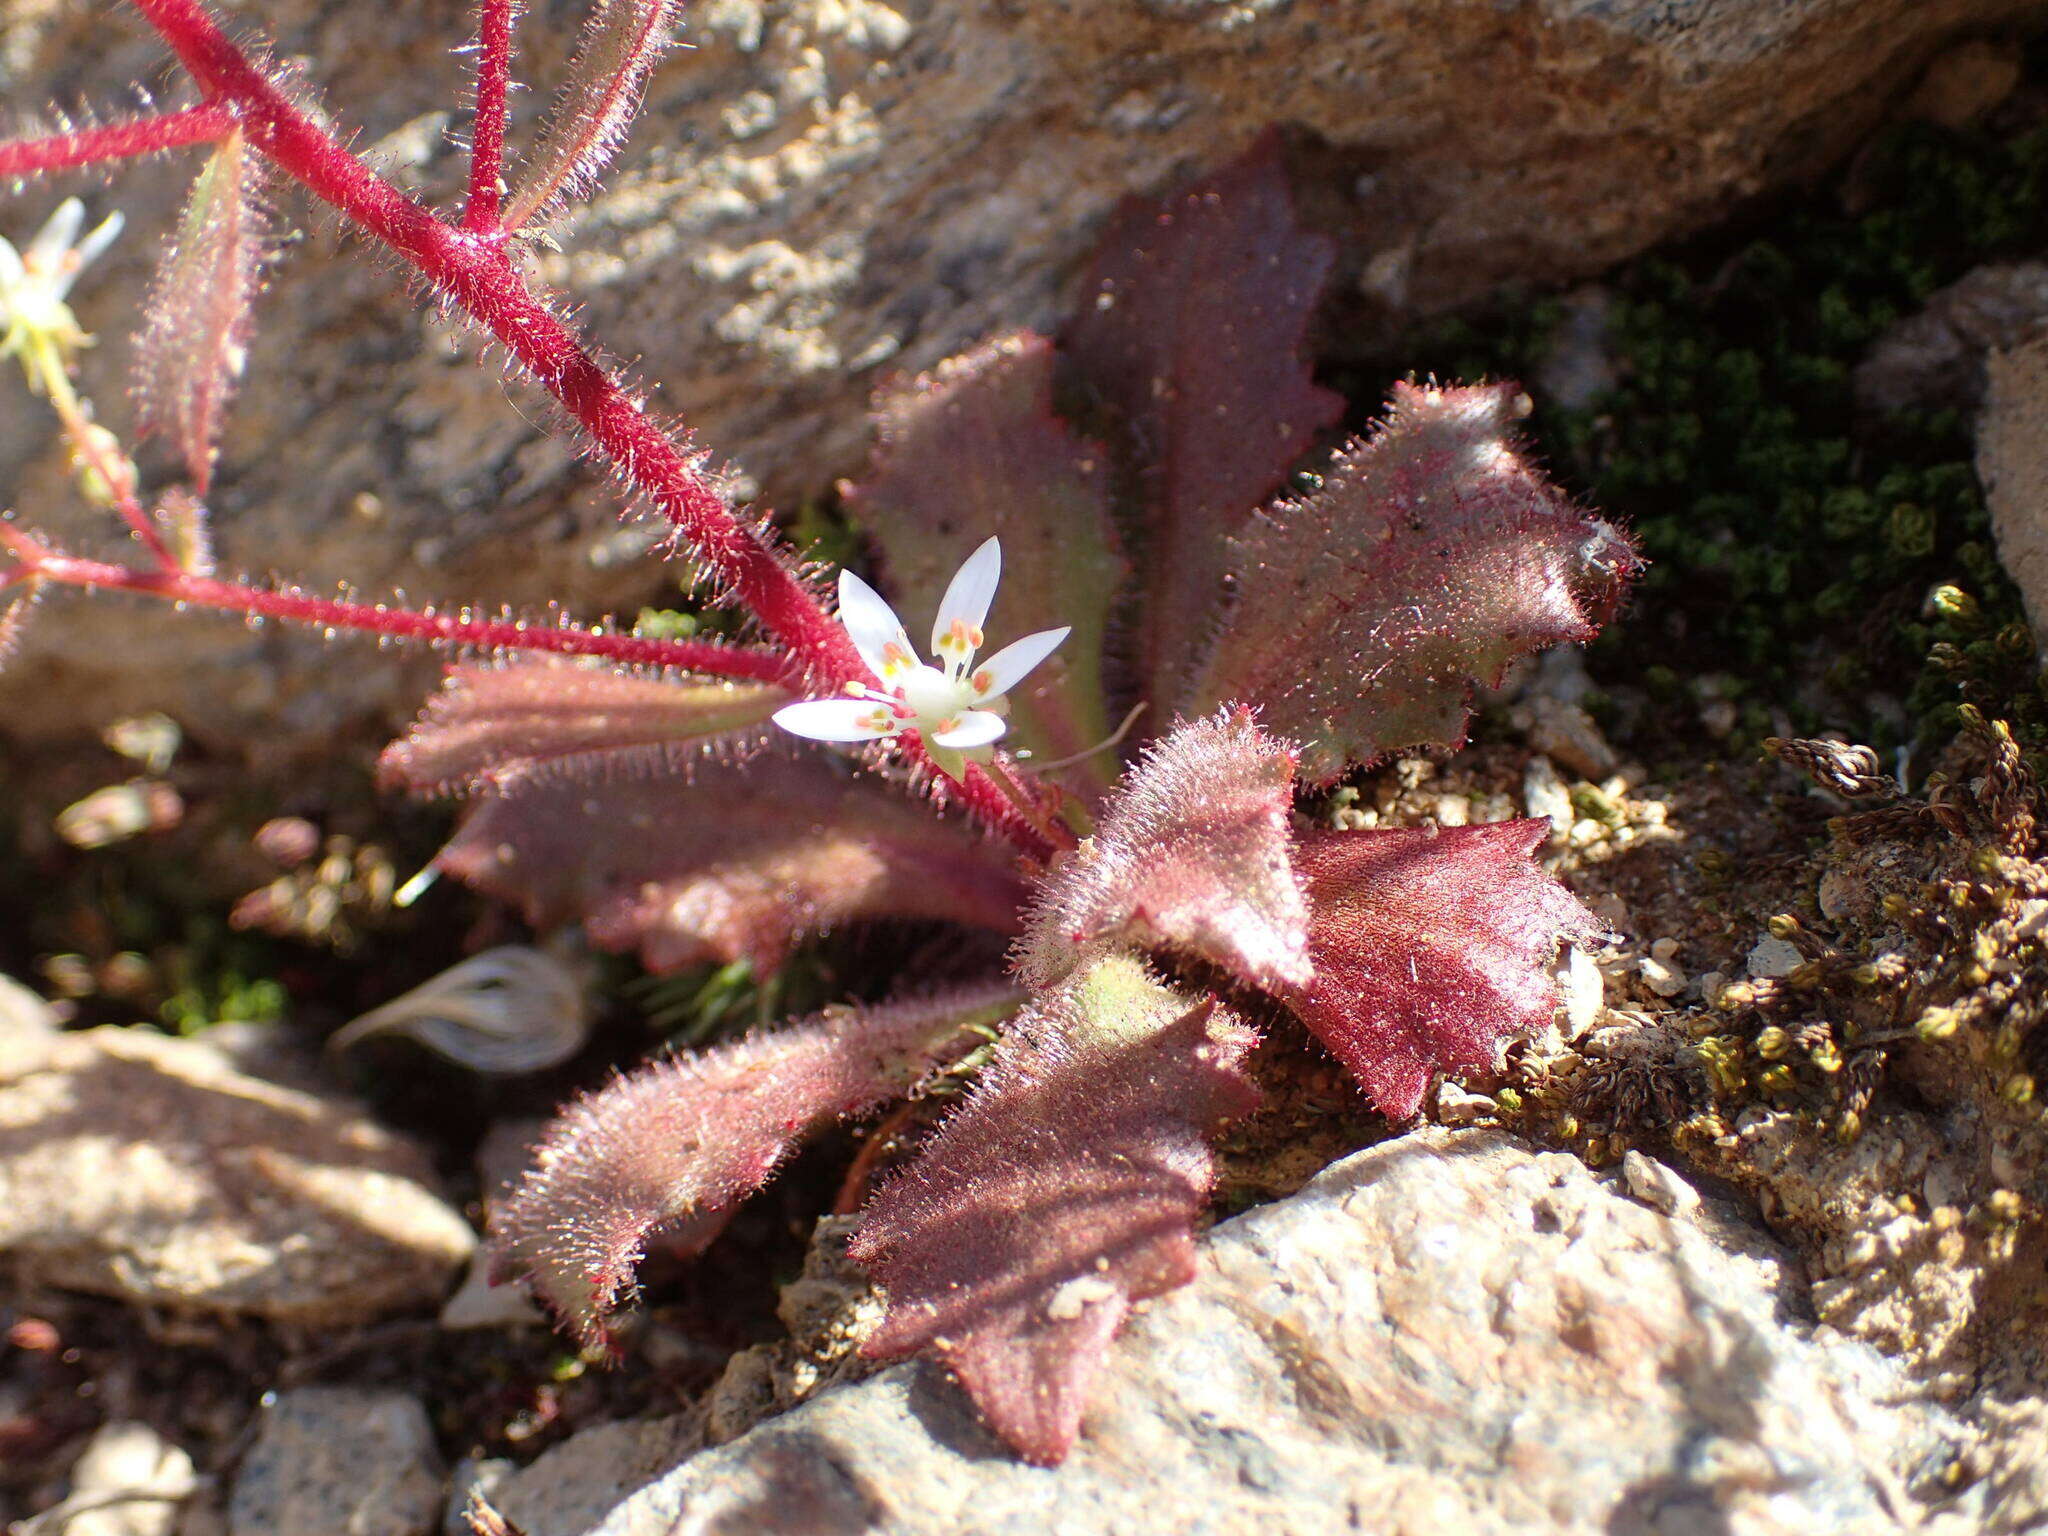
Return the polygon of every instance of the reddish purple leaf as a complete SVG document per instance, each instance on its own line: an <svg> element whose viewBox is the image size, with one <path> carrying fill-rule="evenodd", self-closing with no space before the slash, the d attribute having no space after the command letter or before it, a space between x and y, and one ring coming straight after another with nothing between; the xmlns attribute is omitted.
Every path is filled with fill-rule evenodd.
<svg viewBox="0 0 2048 1536"><path fill-rule="evenodd" d="M878 447L866 478L842 486L850 511L881 547L884 577L915 634L936 606L950 576L987 536L1001 537L1004 571L997 626L1006 634L1070 625L1074 632L1010 699L1015 711L1011 738L1043 758L1062 759L1093 748L1110 734L1102 655L1110 607L1125 573L1109 520L1108 469L1100 449L1078 437L1051 412L1053 349L1043 337L1017 332L994 339L913 379L897 382L877 396ZM1086 760L1101 789L1115 776L1114 756Z"/></svg>
<svg viewBox="0 0 2048 1536"><path fill-rule="evenodd" d="M904 1095L980 1041L973 1028L998 1023L1014 1011L1021 997L1007 984L986 984L918 1000L829 1012L801 1024L648 1066L572 1104L551 1124L520 1187L490 1213L493 1268L501 1280L524 1279L586 1346L604 1342L605 1324L651 1236L682 1232L686 1249L695 1252L715 1237L731 1207L761 1186L796 1147L827 1125Z"/></svg>
<svg viewBox="0 0 2048 1536"><path fill-rule="evenodd" d="M176 438L195 492L203 497L210 482L225 400L244 366L251 311L266 250L266 217L260 198L263 162L237 130L217 143L191 189L175 239L166 248L145 308L147 321L136 343L134 382L143 432L163 431Z"/></svg>
<svg viewBox="0 0 2048 1536"><path fill-rule="evenodd" d="M1561 940L1589 938L1599 925L1568 890L1541 870L1530 857L1551 830L1546 819L1533 819L1460 827L1303 833L1296 838L1292 860L1308 887L1312 914L1308 949L1316 972L1309 986L1282 994L1305 1023L1353 1073L1381 1112L1398 1119L1414 1114L1434 1073L1492 1068L1504 1043L1543 1026L1558 1002L1550 966Z"/></svg>
<svg viewBox="0 0 2048 1536"><path fill-rule="evenodd" d="M686 780L664 765L588 781L546 775L479 800L436 863L491 896L518 904L531 924L544 928L580 919L596 945L615 952L637 948L649 969L665 971L708 960L750 959L758 975L776 968L799 939L859 918L892 917L944 920L1001 931L1014 930L1024 891L1006 856L957 820L943 820L871 778L852 778L824 758L760 756L743 764L699 761Z"/></svg>
<svg viewBox="0 0 2048 1536"><path fill-rule="evenodd" d="M1080 310L1060 340L1082 380L1128 432L1135 462L1152 466L1146 486L1152 547L1145 551L1148 627L1142 661L1148 696L1161 708L1178 698L1218 617L1226 568L1225 542L1271 494L1316 435L1341 417L1342 399L1313 385L1303 339L1334 257L1332 242L1297 225L1276 135L1268 133L1235 163L1162 201L1127 200L1112 218L1084 287Z"/></svg>
<svg viewBox="0 0 2048 1536"><path fill-rule="evenodd" d="M1129 772L1123 788L1106 804L1096 833L1048 875L1028 922L1016 969L1033 988L1051 987L1093 957L1115 947L1155 947L1193 954L1220 966L1251 986L1306 983L1310 974L1306 951L1309 913L1288 857L1294 762L1292 750L1260 730L1247 710L1226 710L1208 719L1180 724Z"/></svg>
<svg viewBox="0 0 2048 1536"><path fill-rule="evenodd" d="M1301 773L1310 784L1327 783L1353 764L1411 746L1462 746L1474 684L1493 684L1514 657L1563 641L1584 641L1611 613L1640 563L1624 534L1566 501L1515 449L1510 428L1528 404L1514 384L1445 388L1404 384L1395 387L1388 417L1370 440L1349 446L1331 467L1319 492L1270 508L1235 545L1236 600L1194 692L1202 708L1233 699L1258 703L1268 728L1304 744Z"/></svg>
<svg viewBox="0 0 2048 1536"><path fill-rule="evenodd" d="M566 201L589 191L625 136L638 107L647 72L673 44L681 0L596 0L565 84L529 158L527 173L504 215L505 228L515 231L560 210Z"/></svg>
<svg viewBox="0 0 2048 1536"><path fill-rule="evenodd" d="M406 736L388 746L378 763L382 782L436 795L506 785L546 768L585 773L629 761L680 770L707 750L735 750L734 734L759 726L792 695L771 685L685 679L647 671L560 661L524 661L499 667L465 665L448 668L442 693L432 697Z"/></svg>
<svg viewBox="0 0 2048 1536"><path fill-rule="evenodd" d="M1022 1013L962 1108L946 1122L914 1166L876 1194L850 1249L885 1291L887 1313L862 1352L885 1359L929 1347L953 1369L995 1431L1025 1458L1046 1465L1062 1460L1075 1439L1094 1373L1132 1303L1186 1284L1196 1270L1193 1230L1214 1181L1208 1139L1222 1122L1254 1108L1258 1096L1241 1065L1256 1036L1212 1001L1194 1002L1152 981L1137 960L1107 958Z"/></svg>

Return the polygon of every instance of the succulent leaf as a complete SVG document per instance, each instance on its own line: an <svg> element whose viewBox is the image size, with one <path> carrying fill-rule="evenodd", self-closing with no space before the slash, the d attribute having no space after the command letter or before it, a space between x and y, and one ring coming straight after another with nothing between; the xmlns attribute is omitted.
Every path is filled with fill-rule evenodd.
<svg viewBox="0 0 2048 1536"><path fill-rule="evenodd" d="M261 200L262 162L238 129L220 141L206 160L188 196L175 238L166 245L145 309L147 320L136 342L134 385L143 432L163 431L176 439L194 490L203 497L210 482L225 402L245 363L251 311L267 249L267 217Z"/></svg>
<svg viewBox="0 0 2048 1536"><path fill-rule="evenodd" d="M776 968L799 939L859 918L895 917L943 920L1005 932L1014 929L1024 890L1006 858L958 820L941 819L871 779L849 777L827 760L763 755L740 765L707 759L689 766L689 785L671 765L628 766L591 782L554 775L525 779L479 800L437 860L439 867L486 893L517 904L532 925L543 928L581 919L593 944L611 951L637 950L652 971L747 957L759 976Z"/></svg>
<svg viewBox="0 0 2048 1536"><path fill-rule="evenodd" d="M492 1268L501 1279L523 1278L585 1346L604 1343L605 1325L650 1237L679 1229L702 1242L715 1235L724 1213L763 1184L798 1145L829 1124L903 1096L981 1039L969 1030L1007 1018L1021 999L1012 987L991 983L883 1005L828 1012L802 1023L643 1068L568 1106L547 1131L519 1188L491 1211Z"/></svg>
<svg viewBox="0 0 2048 1536"><path fill-rule="evenodd" d="M565 84L530 156L527 171L504 216L505 228L516 231L559 210L569 200L589 191L625 136L638 107L647 72L673 44L680 0L595 0Z"/></svg>
<svg viewBox="0 0 2048 1536"><path fill-rule="evenodd" d="M1196 1269L1193 1231L1214 1180L1207 1138L1223 1121L1250 1111L1258 1097L1241 1064L1256 1036L1213 1001L1197 1001L1158 984L1129 956L1109 956L1036 1001L1016 1021L961 1108L946 1122L911 1169L883 1187L870 1204L850 1250L885 1290L887 1314L862 1351L885 1359L929 1347L952 1368L994 1430L1025 1458L1046 1465L1063 1460L1075 1438L1097 1366L1133 1302L1185 1285Z"/></svg>
<svg viewBox="0 0 2048 1536"><path fill-rule="evenodd" d="M1109 519L1109 478L1105 455L1052 414L1053 351L1045 338L1021 331L997 337L923 375L888 386L876 396L877 447L866 477L842 486L851 514L877 539L888 584L897 595L937 596L943 583L987 535L999 536L1005 566L998 629L1058 621L1074 632L1013 696L1012 738L1041 757L1059 759L1087 751L1111 733L1102 666L1109 611L1125 572ZM1114 774L1114 760L1088 760L1099 788Z"/></svg>
<svg viewBox="0 0 2048 1536"><path fill-rule="evenodd" d="M1306 983L1309 910L1288 858L1294 753L1260 729L1248 711L1228 708L1211 717L1180 725L1129 771L1125 784L1106 804L1095 835L1046 876L1017 957L1019 974L1034 988L1050 987L1095 956L1117 946L1162 948L1199 956L1255 987Z"/></svg>
<svg viewBox="0 0 2048 1536"><path fill-rule="evenodd" d="M586 775L635 762L685 768L690 758L712 750L730 751L745 743L735 735L763 725L792 695L772 685L679 679L651 671L565 661L523 661L503 666L458 665L447 669L442 692L431 698L407 734L387 747L379 761L380 776L386 784L435 795L502 787L545 770Z"/></svg>
<svg viewBox="0 0 2048 1536"><path fill-rule="evenodd" d="M1303 341L1334 258L1332 242L1297 225L1276 135L1268 133L1234 163L1161 201L1129 199L1114 214L1082 291L1082 306L1059 340L1087 391L1120 423L1134 461L1151 467L1142 486L1149 509L1150 546L1138 551L1147 595L1142 667L1148 696L1161 708L1178 699L1218 616L1224 589L1226 541L1276 489L1318 432L1341 417L1342 397L1315 386Z"/></svg>
<svg viewBox="0 0 2048 1536"><path fill-rule="evenodd" d="M1330 782L1350 763L1369 762L1400 748L1462 746L1475 685L1494 683L1513 658L1559 642L1588 640L1617 604L1640 562L1620 531L1569 503L1515 448L1510 430L1528 402L1511 383L1453 388L1399 384L1379 430L1339 454L1318 492L1270 507L1234 545L1235 602L1193 692L1201 708L1232 699L1256 701L1269 728L1303 743L1302 775L1312 785Z"/></svg>
<svg viewBox="0 0 2048 1536"><path fill-rule="evenodd" d="M1550 833L1547 819L1531 819L1458 827L1303 832L1294 841L1293 860L1310 893L1312 982L1281 994L1306 1025L1348 1067L1381 1112L1398 1119L1414 1114L1431 1077L1437 1072L1490 1069L1504 1044L1548 1022L1559 998L1550 966L1561 940L1589 938L1600 931L1596 921L1566 888L1542 871L1530 857Z"/></svg>

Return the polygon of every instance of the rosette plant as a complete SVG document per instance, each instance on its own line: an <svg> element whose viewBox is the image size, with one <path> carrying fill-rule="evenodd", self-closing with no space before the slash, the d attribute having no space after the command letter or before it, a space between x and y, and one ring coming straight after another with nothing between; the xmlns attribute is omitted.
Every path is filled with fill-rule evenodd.
<svg viewBox="0 0 2048 1536"><path fill-rule="evenodd" d="M1187 1281L1212 1177L1209 1136L1253 1104L1254 1020L1298 1019L1393 1117L1412 1114L1434 1073L1491 1065L1503 1042L1549 1016L1557 945L1593 929L1587 913L1530 859L1548 823L1337 832L1298 815L1296 798L1399 749L1459 746L1475 689L1527 651L1593 634L1636 566L1628 540L1551 489L1515 448L1516 387L1401 384L1376 428L1314 461L1313 481L1277 495L1340 412L1311 376L1303 343L1333 252L1295 222L1273 136L1211 179L1116 213L1059 338L1007 334L881 394L874 461L843 495L872 552L874 581L805 568L768 520L743 516L536 288L522 243L601 168L676 20L673 0L600 0L555 114L515 178L504 161L513 4L483 0L468 198L448 215L415 202L354 158L293 77L230 40L197 0L134 0L196 84L192 105L0 147L0 177L21 178L194 145L206 155L137 342L138 423L181 449L185 478L147 500L119 438L64 386L50 390L87 495L124 519L142 562L88 561L4 521L0 599L84 587L458 648L444 688L382 762L391 785L468 800L440 869L659 969L743 957L765 975L812 935L862 919L911 916L1010 936L1011 966L979 983L825 1015L651 1065L566 1108L492 1223L499 1271L526 1279L582 1341L598 1343L648 1241L699 1249L809 1132L915 1092L994 1035L972 1087L909 1164L871 1197L852 1247L886 1301L870 1355L936 1354L1018 1453L1055 1463L1074 1443L1093 1371L1132 1303ZM583 443L654 509L751 628L736 644L337 601L216 576L204 519L220 412L238 374L280 184L296 183L413 267L433 301L470 320L559 405ZM16 341L60 385L80 333ZM1022 637L976 666L985 631ZM929 606L931 663L908 640Z"/></svg>

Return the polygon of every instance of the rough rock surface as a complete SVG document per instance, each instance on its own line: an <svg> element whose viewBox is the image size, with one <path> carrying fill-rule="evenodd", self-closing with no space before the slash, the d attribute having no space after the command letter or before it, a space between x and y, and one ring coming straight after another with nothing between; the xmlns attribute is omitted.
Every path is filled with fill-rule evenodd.
<svg viewBox="0 0 2048 1536"><path fill-rule="evenodd" d="M1663 1200L1686 1215L1673 1221L1567 1155L1538 1153L1497 1133L1426 1130L1357 1154L1322 1173L1297 1195L1217 1227L1196 1283L1145 1308L1116 1348L1077 1452L1055 1472L1016 1463L981 1429L958 1391L933 1370L912 1364L831 1392L673 1470L588 1529L604 1536L703 1533L1113 1533L1471 1533L1892 1531L1911 1528L1921 1511L1909 1491L1944 1463L1957 1430L1939 1411L1911 1405L1900 1373L1866 1346L1815 1333L1799 1316L1797 1266L1710 1201Z"/></svg>
<svg viewBox="0 0 2048 1536"><path fill-rule="evenodd" d="M1342 285L1386 310L1440 307L1502 281L1568 279L1710 220L1769 183L1825 165L1900 100L1949 36L2034 13L2030 0L1256 0L706 0L690 9L689 42L652 80L649 110L602 197L568 228L543 270L676 409L786 507L857 464L865 442L863 405L880 367L923 367L1000 327L1054 322L1113 203L1232 153L1272 119L1290 126L1305 208L1343 241ZM386 264L351 262L329 226L286 200L286 226L307 229L265 301L215 500L226 564L435 598L605 608L656 590L597 480L506 403L496 369L474 367L444 326L416 314ZM166 708L204 739L282 752L327 749L340 718L410 703L421 668L322 664L316 643L117 604L65 602L38 616L0 692L0 717L22 734L70 733L143 706ZM444 135L463 96L459 0L390 7L315 0L254 0L238 9L267 25L398 178L446 202L463 169ZM38 1L0 11L0 106L35 111L50 97L105 104L157 68L160 52L129 23L114 31L96 8ZM120 186L132 233L78 293L86 324L119 337L147 273L150 239L170 221L180 177L155 169ZM89 539L39 411L0 411L0 488L25 517L76 542ZM579 7L562 3L526 17L528 116L547 102ZM87 361L88 389L117 421L125 348L109 344ZM22 234L48 202L41 192L8 212L7 232Z"/></svg>
<svg viewBox="0 0 2048 1536"><path fill-rule="evenodd" d="M228 1536L425 1536L438 1525L443 1477L426 1412L416 1399L399 1392L309 1386L281 1393L265 1408L258 1437L238 1470L228 1509Z"/></svg>
<svg viewBox="0 0 2048 1536"><path fill-rule="evenodd" d="M1987 363L1988 387L1978 429L1977 468L1986 492L2001 562L2019 589L2037 638L2048 639L2048 414L2041 407L2048 394L2048 336L1991 354Z"/></svg>
<svg viewBox="0 0 2048 1536"><path fill-rule="evenodd" d="M242 1075L205 1045L126 1028L56 1036L44 1050L0 1059L0 1255L31 1279L160 1306L198 1308L300 1323L344 1323L438 1302L476 1240L461 1216L432 1191L432 1172L423 1153L351 1106Z"/></svg>

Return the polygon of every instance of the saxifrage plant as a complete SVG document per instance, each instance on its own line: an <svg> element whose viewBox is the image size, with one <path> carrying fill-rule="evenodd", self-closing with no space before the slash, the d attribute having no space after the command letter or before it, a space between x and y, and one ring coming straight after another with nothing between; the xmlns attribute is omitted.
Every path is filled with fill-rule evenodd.
<svg viewBox="0 0 2048 1536"><path fill-rule="evenodd" d="M1011 975L814 1019L651 1066L569 1106L492 1222L499 1270L527 1279L582 1341L596 1344L649 1239L699 1249L809 1132L915 1091L994 1037L965 1101L867 1205L853 1248L887 1302L870 1356L930 1352L949 1364L1000 1436L1029 1459L1057 1463L1074 1443L1093 1373L1132 1303L1186 1282L1212 1177L1208 1138L1257 1099L1245 1062L1261 1019L1292 1013L1336 1054L1389 1116L1412 1115L1434 1073L1491 1065L1503 1042L1549 1017L1555 948L1594 924L1531 860L1546 823L1338 832L1311 827L1295 798L1398 749L1461 745L1474 691L1527 651L1592 635L1636 569L1628 539L1551 489L1515 449L1516 387L1401 384L1374 432L1337 450L1310 490L1271 499L1340 408L1312 379L1302 346L1333 252L1294 221L1275 138L1170 199L1120 209L1061 337L1008 334L882 393L875 461L844 496L899 599L940 600L927 664L881 593L842 571L836 615L770 523L730 507L691 444L658 426L534 284L524 242L603 165L676 21L673 0L600 0L555 113L509 195L502 162L514 4L483 0L468 200L446 217L407 197L355 159L282 71L230 40L197 0L134 0L198 87L191 106L0 146L0 175L18 178L196 145L207 153L137 343L138 426L176 441L186 477L147 503L125 447L72 389L69 283L112 227L75 246L81 215L69 204L22 256L0 255L7 350L56 409L88 497L119 512L146 558L139 566L73 557L8 520L0 594L90 587L460 649L445 688L383 762L392 785L471 798L439 868L659 968L744 957L765 973L805 937L863 917L939 918L1014 935ZM345 603L216 577L204 523L217 431L268 256L265 206L279 179L297 183L420 273L428 295L497 341L752 623L744 644ZM1047 625L976 665L993 605L1003 633Z"/></svg>

